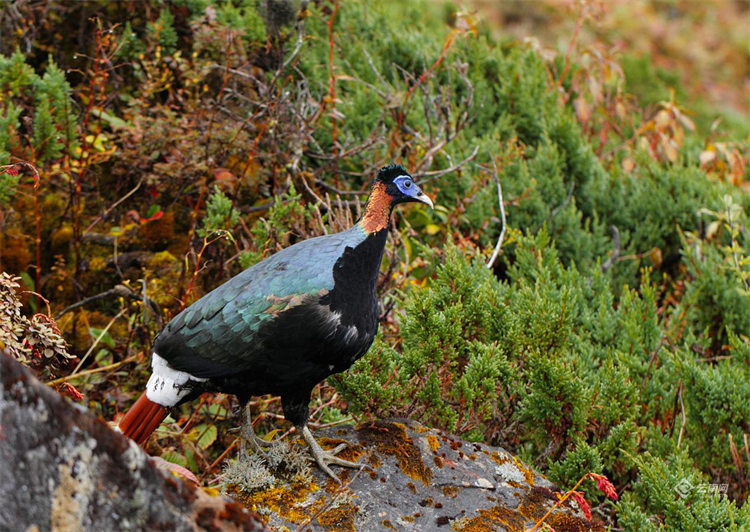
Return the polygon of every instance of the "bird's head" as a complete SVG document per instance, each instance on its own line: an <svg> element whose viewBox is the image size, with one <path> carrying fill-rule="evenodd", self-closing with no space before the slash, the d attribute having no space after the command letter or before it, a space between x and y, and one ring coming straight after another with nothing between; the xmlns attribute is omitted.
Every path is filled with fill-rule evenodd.
<svg viewBox="0 0 750 532"><path fill-rule="evenodd" d="M420 188L402 166L395 164L391 164L380 169L373 185L372 190L365 209L365 213L361 221L361 225L367 233L374 233L387 228L392 209L398 204L408 202L421 202L433 208L433 204L431 200Z"/></svg>
<svg viewBox="0 0 750 532"><path fill-rule="evenodd" d="M374 184L383 183L385 192L391 199L392 205L407 202L421 202L434 209L433 202L420 188L404 168L400 165L395 164L391 164L380 169Z"/></svg>

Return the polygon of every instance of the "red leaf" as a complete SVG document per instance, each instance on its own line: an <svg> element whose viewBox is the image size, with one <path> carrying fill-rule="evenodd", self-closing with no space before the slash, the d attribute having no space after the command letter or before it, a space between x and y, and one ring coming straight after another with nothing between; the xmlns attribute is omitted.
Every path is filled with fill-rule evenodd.
<svg viewBox="0 0 750 532"><path fill-rule="evenodd" d="M584 514L587 520L592 520L592 515L590 506L587 501L586 501L582 492L572 491L571 494L578 504L579 507Z"/></svg>
<svg viewBox="0 0 750 532"><path fill-rule="evenodd" d="M63 387L62 392L70 397L76 401L81 401L84 397L74 386L67 382L63 383Z"/></svg>
<svg viewBox="0 0 750 532"><path fill-rule="evenodd" d="M151 459L159 469L178 475L193 483L198 486L200 486L200 482L196 476L189 470L177 464L172 463L159 457L151 457Z"/></svg>
<svg viewBox="0 0 750 532"><path fill-rule="evenodd" d="M607 478L606 476L593 473L588 473L597 483L599 490L603 492L607 497L613 500L618 500L618 496L614 486Z"/></svg>
<svg viewBox="0 0 750 532"><path fill-rule="evenodd" d="M148 218L143 219L142 218L140 223L143 224L148 223L146 222L154 221L158 220L163 217L164 213L164 212L160 210L152 216Z"/></svg>

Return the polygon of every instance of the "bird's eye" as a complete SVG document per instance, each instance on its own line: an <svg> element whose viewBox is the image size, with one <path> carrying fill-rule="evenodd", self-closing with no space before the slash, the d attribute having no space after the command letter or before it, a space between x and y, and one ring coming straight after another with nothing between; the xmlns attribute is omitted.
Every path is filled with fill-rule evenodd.
<svg viewBox="0 0 750 532"><path fill-rule="evenodd" d="M410 180L406 180L404 184L405 188L409 189L412 185L412 182Z"/></svg>

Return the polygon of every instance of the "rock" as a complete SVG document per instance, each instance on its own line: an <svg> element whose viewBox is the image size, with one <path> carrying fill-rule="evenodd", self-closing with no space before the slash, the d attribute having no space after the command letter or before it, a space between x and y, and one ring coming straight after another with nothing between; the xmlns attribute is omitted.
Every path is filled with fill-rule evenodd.
<svg viewBox="0 0 750 532"><path fill-rule="evenodd" d="M0 351L0 502L0 531L54 531L58 532L171 530L184 531L211 530L261 531L266 529L256 515L235 502L211 495L173 477L164 476L139 447L78 406L74 405L40 382L24 367Z"/></svg>
<svg viewBox="0 0 750 532"><path fill-rule="evenodd" d="M343 458L369 464L375 471L332 468L347 485L342 489L315 467L312 476L303 479L279 472L270 485L243 490L241 485L231 484L225 488L228 493L247 506L255 508L268 519L268 525L275 529L322 531L375 531L379 530L418 531L522 531L530 529L557 501L558 490L553 484L502 449L464 441L438 430L428 429L416 422L405 420L383 420L357 428L346 426L319 431L316 435L323 447L328 449L346 441L350 446L338 455ZM601 525L586 521L570 499L545 520L556 532L604 530Z"/></svg>

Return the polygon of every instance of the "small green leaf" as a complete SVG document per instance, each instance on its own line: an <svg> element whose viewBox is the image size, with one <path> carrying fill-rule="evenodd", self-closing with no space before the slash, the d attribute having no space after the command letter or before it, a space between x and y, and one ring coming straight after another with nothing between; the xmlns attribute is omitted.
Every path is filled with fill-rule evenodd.
<svg viewBox="0 0 750 532"><path fill-rule="evenodd" d="M161 210L160 206L156 204L152 204L149 208L146 215L149 218L154 216Z"/></svg>
<svg viewBox="0 0 750 532"><path fill-rule="evenodd" d="M161 456L161 458L171 463L179 465L183 467L187 467L187 461L186 457L174 451L165 451Z"/></svg>
<svg viewBox="0 0 750 532"><path fill-rule="evenodd" d="M116 345L115 342L108 332L104 332L100 340L100 342L104 344L111 349L114 349ZM98 328L90 327L89 332L90 336L95 340L102 334L103 330Z"/></svg>
<svg viewBox="0 0 750 532"><path fill-rule="evenodd" d="M441 231L441 227L435 224L430 224L426 225L425 230L429 235L434 235L440 232Z"/></svg>
<svg viewBox="0 0 750 532"><path fill-rule="evenodd" d="M198 446L202 449L206 449L213 444L217 437L217 430L216 426L202 424L191 431L191 437L194 437Z"/></svg>

